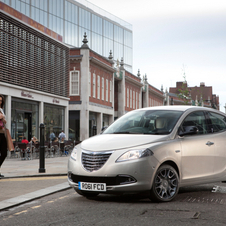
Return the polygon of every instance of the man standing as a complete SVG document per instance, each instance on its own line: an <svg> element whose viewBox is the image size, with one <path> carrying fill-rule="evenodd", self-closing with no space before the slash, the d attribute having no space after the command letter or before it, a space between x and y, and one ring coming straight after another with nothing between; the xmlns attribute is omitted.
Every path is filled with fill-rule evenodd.
<svg viewBox="0 0 226 226"><path fill-rule="evenodd" d="M54 141L56 137L54 132L53 131L50 135L51 142L52 141Z"/></svg>
<svg viewBox="0 0 226 226"><path fill-rule="evenodd" d="M62 131L59 135L58 138L61 140L59 141L64 141L66 138L66 136L63 129Z"/></svg>

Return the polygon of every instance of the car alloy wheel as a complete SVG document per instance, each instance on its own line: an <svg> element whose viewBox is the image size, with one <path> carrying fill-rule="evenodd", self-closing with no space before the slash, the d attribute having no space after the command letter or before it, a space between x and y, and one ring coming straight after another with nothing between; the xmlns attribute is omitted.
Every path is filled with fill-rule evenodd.
<svg viewBox="0 0 226 226"><path fill-rule="evenodd" d="M171 201L177 194L179 189L179 179L177 171L171 166L169 165L162 165L157 171L155 175L152 187L150 194L150 198L152 201L163 202Z"/></svg>

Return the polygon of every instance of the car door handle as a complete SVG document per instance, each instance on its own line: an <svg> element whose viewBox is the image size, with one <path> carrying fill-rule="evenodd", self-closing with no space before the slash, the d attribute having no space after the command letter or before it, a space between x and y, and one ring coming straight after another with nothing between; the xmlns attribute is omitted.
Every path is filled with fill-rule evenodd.
<svg viewBox="0 0 226 226"><path fill-rule="evenodd" d="M214 145L214 142L211 142L209 141L205 144L209 146Z"/></svg>

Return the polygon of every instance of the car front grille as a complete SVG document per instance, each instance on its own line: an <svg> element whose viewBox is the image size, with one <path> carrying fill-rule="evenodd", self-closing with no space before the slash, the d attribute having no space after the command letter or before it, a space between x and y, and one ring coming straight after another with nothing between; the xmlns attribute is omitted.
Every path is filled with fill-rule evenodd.
<svg viewBox="0 0 226 226"><path fill-rule="evenodd" d="M113 152L99 152L101 153L95 152L84 152L83 150L82 155L82 162L83 166L86 170L90 172L99 170L106 162L112 153Z"/></svg>
<svg viewBox="0 0 226 226"><path fill-rule="evenodd" d="M119 175L112 177L104 177L106 176L100 177L95 177L87 176L77 175L70 173L68 176L70 180L74 182L75 183L83 182L94 183L104 183L108 186L112 186L119 185L129 184L137 182L137 180L133 177L129 175Z"/></svg>

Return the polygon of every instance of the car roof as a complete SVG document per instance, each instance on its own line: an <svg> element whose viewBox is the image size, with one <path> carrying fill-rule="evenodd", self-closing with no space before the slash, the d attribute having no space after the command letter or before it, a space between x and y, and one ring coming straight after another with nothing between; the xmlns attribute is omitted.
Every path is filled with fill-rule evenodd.
<svg viewBox="0 0 226 226"><path fill-rule="evenodd" d="M183 112L189 110L199 110L208 111L212 111L225 114L224 113L219 111L212 108L203 107L197 106L179 105L171 105L167 106L162 106L148 107L140 109L137 110L168 110L183 111Z"/></svg>

